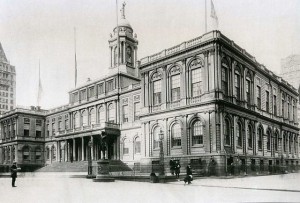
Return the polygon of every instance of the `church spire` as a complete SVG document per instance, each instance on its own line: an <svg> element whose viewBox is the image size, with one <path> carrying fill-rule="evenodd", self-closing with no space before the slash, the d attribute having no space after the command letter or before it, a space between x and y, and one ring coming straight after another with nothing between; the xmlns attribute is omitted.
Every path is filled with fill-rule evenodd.
<svg viewBox="0 0 300 203"><path fill-rule="evenodd" d="M6 62L7 64L8 61L6 57L5 53L2 46L1 41L0 44L0 62Z"/></svg>

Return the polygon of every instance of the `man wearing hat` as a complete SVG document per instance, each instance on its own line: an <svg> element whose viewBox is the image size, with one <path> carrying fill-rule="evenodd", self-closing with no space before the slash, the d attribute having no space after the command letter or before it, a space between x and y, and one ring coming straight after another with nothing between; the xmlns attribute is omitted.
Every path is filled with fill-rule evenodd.
<svg viewBox="0 0 300 203"><path fill-rule="evenodd" d="M17 187L15 185L15 181L17 177L17 171L18 169L16 165L16 162L13 162L13 164L10 169L11 171L12 183L12 187Z"/></svg>

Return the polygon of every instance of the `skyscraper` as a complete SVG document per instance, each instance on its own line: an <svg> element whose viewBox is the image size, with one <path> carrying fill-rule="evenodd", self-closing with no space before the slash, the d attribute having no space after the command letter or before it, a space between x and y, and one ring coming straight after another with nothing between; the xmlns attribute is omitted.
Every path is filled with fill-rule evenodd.
<svg viewBox="0 0 300 203"><path fill-rule="evenodd" d="M10 64L10 63L7 59L4 51L0 42L0 114L2 114L7 111L14 109L16 104L16 74L15 67Z"/></svg>

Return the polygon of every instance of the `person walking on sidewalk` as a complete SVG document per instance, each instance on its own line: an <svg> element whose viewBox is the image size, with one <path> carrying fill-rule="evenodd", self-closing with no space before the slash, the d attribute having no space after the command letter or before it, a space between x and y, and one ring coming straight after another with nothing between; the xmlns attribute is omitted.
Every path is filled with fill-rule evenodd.
<svg viewBox="0 0 300 203"><path fill-rule="evenodd" d="M177 179L179 179L180 170L181 166L179 162L180 161L176 161L175 168L175 174Z"/></svg>
<svg viewBox="0 0 300 203"><path fill-rule="evenodd" d="M193 180L192 172L190 164L188 164L186 168L186 178L185 176L184 181L185 185L187 181L189 185L190 183L191 185L191 181Z"/></svg>
<svg viewBox="0 0 300 203"><path fill-rule="evenodd" d="M11 171L12 183L12 187L16 187L15 184L16 179L17 177L17 173L18 169L16 165L16 162L13 162L13 164L10 169Z"/></svg>

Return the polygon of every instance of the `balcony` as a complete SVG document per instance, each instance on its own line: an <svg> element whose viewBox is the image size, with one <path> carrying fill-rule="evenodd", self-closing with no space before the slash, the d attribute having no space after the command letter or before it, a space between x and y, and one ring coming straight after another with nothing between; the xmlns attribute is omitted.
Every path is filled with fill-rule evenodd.
<svg viewBox="0 0 300 203"><path fill-rule="evenodd" d="M102 131L107 131L112 132L116 134L119 134L120 129L120 125L115 123L107 122L103 123L97 123L86 126L77 127L72 129L63 130L57 131L56 135L54 135L58 137L71 135L74 134L78 134L93 131L99 130Z"/></svg>

